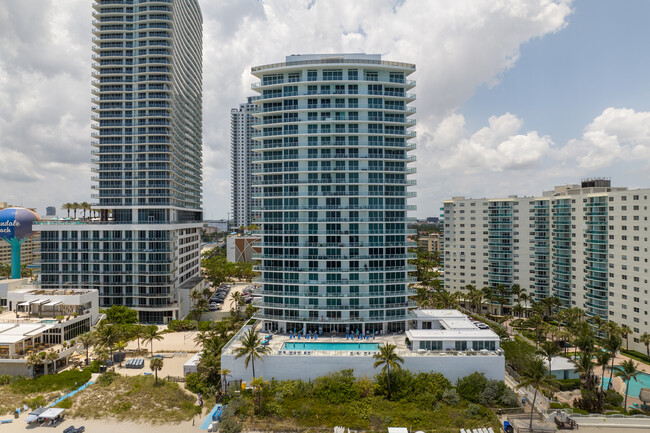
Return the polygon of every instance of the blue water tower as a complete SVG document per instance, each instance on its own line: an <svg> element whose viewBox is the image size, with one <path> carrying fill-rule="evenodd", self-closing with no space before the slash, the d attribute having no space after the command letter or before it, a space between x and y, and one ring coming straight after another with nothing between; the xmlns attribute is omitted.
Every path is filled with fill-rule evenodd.
<svg viewBox="0 0 650 433"><path fill-rule="evenodd" d="M35 234L32 227L32 222L41 220L37 214L29 209L21 208L5 208L0 211L0 239L10 244L11 248L11 279L19 279L21 276L21 246L23 242L31 237Z"/></svg>

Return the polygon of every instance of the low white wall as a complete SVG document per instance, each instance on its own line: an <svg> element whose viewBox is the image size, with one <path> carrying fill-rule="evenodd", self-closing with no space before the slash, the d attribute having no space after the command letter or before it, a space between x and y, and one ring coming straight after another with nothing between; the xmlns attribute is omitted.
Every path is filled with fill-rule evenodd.
<svg viewBox="0 0 650 433"><path fill-rule="evenodd" d="M0 362L0 375L20 376L31 377L31 368L27 366L25 360L6 359L2 359Z"/></svg>
<svg viewBox="0 0 650 433"><path fill-rule="evenodd" d="M345 369L353 369L355 376L360 377L365 375L371 377L378 373L379 369L373 367L374 360L372 355L350 356L290 355L269 355L255 361L255 377L263 376L267 380L273 379L282 380L298 379L307 380L312 379ZM404 363L402 367L413 372L440 372L453 383L459 378L466 376L476 371L483 373L489 379L504 380L505 372L505 357L499 356L416 356L404 357ZM244 357L237 359L231 354L225 354L221 356L222 368L230 370L232 379L247 382L252 378L252 368L251 363L246 369L244 363Z"/></svg>

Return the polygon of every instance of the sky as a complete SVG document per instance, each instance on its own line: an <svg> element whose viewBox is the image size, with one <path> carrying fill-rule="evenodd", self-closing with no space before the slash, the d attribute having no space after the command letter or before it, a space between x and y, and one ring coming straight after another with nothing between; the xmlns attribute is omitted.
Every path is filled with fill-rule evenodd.
<svg viewBox="0 0 650 433"><path fill-rule="evenodd" d="M204 218L225 218L230 209L230 110L252 95L250 67L282 61L288 54L352 52L380 53L383 59L417 64L417 70L410 78L417 80L416 175L416 217L438 216L442 200L455 196L488 197L538 194L559 184L578 183L581 178L597 176L610 177L614 186L650 187L650 59L648 55L650 2L640 0L199 0L203 12ZM91 11L91 0L0 0L0 201L35 208L43 215L46 207L91 200Z"/></svg>

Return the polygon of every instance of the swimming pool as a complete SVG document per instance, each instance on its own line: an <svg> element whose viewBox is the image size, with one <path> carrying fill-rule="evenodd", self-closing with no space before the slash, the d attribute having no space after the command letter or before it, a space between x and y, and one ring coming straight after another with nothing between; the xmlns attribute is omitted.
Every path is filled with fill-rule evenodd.
<svg viewBox="0 0 650 433"><path fill-rule="evenodd" d="M650 388L650 375L645 373L640 373L637 377L637 381L631 380L629 386L628 396L638 398L642 388ZM607 389L609 381L609 374L608 372L602 381L603 388Z"/></svg>
<svg viewBox="0 0 650 433"><path fill-rule="evenodd" d="M645 373L640 373L637 377L637 381L633 380L635 379L630 380L629 385L628 396L630 396L638 398L642 388L650 388L650 375Z"/></svg>
<svg viewBox="0 0 650 433"><path fill-rule="evenodd" d="M59 320L51 319L44 319L46 320L41 320L40 323L44 323L48 324L57 323L58 321Z"/></svg>
<svg viewBox="0 0 650 433"><path fill-rule="evenodd" d="M343 342L339 343L325 343L307 342L303 343L293 342L287 342L283 344L282 350L304 350L327 351L377 351L379 344L375 343L347 343Z"/></svg>

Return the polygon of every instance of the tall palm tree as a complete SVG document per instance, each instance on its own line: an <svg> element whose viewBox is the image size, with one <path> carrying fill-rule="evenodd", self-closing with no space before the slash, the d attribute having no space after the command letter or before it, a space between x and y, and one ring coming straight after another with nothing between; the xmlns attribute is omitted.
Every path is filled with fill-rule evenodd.
<svg viewBox="0 0 650 433"><path fill-rule="evenodd" d="M141 349L140 345L140 341L145 335L145 326L139 323L136 324L131 327L131 338L133 338L137 340L138 347L138 351L139 353Z"/></svg>
<svg viewBox="0 0 650 433"><path fill-rule="evenodd" d="M445 289L441 289L441 290L435 293L434 296L435 305L439 308L444 309L450 309L455 308L458 304L458 292L453 294L449 292L449 291Z"/></svg>
<svg viewBox="0 0 650 433"><path fill-rule="evenodd" d="M126 348L127 347L127 343L125 341L121 340L115 344L115 348L118 352L118 354L122 353ZM120 363L119 364L121 368L122 366L122 361L123 357L121 355L119 358L120 359Z"/></svg>
<svg viewBox="0 0 650 433"><path fill-rule="evenodd" d="M162 331L159 331L158 326L154 325L150 325L145 327L144 337L142 339L145 344L150 342L151 350L151 355L153 356L153 340L159 341L163 339Z"/></svg>
<svg viewBox="0 0 650 433"><path fill-rule="evenodd" d="M35 366L43 364L43 358L36 353L31 353L28 357L26 361L27 366L31 368L32 368L32 375L34 375L34 368Z"/></svg>
<svg viewBox="0 0 650 433"><path fill-rule="evenodd" d="M67 210L67 217L70 218L70 209L71 211L73 207L71 202L70 204L68 201L68 203L64 203L62 206L62 210Z"/></svg>
<svg viewBox="0 0 650 433"><path fill-rule="evenodd" d="M208 302L206 299L202 298L196 302L194 311L195 311L196 318L197 322L200 322L201 320L202 315L206 310L209 306Z"/></svg>
<svg viewBox="0 0 650 433"><path fill-rule="evenodd" d="M484 286L482 290L484 298L489 302L488 307L488 314L493 314L492 311L492 304L494 300L495 294L495 293L494 289L488 286Z"/></svg>
<svg viewBox="0 0 650 433"><path fill-rule="evenodd" d="M600 385L600 392L602 395L603 391L605 378L605 370L607 369L610 360L612 356L610 352L601 350L596 352L595 357L596 355L596 361L595 365L602 368L602 377Z"/></svg>
<svg viewBox="0 0 650 433"><path fill-rule="evenodd" d="M96 339L95 334L92 332L87 332L87 333L80 335L77 337L77 341L83 345L86 353L86 365L90 364L89 363L89 349L94 343L95 345Z"/></svg>
<svg viewBox="0 0 650 433"><path fill-rule="evenodd" d="M83 210L83 218L86 219L86 211L90 210L91 209L91 205L87 202L83 202L79 204L81 210Z"/></svg>
<svg viewBox="0 0 650 433"><path fill-rule="evenodd" d="M613 361L611 365L609 382L611 385L615 361L616 357L616 353L621 349L622 345L622 340L620 336L616 335L610 335L605 341L603 346L612 356L611 360Z"/></svg>
<svg viewBox="0 0 650 433"><path fill-rule="evenodd" d="M522 381L517 386L517 388L528 386L533 387L535 391L533 401L531 406L531 410L529 428L532 432L532 425L536 399L538 393L541 392L541 387L551 385L553 378L548 375L542 359L537 357L530 362L527 369L522 372Z"/></svg>
<svg viewBox="0 0 650 433"><path fill-rule="evenodd" d="M48 366L48 374L56 373L56 362L59 358L59 356L56 352L52 351L51 351L46 354L45 360ZM49 366L50 364L52 365L52 369L51 370Z"/></svg>
<svg viewBox="0 0 650 433"><path fill-rule="evenodd" d="M239 310L240 312L241 305L243 302L243 298L241 292L233 292L231 298L231 309L234 309L237 316L239 315Z"/></svg>
<svg viewBox="0 0 650 433"><path fill-rule="evenodd" d="M219 370L219 374L221 377L221 387L224 393L225 391L226 393L226 388L227 376L229 376L231 372L231 370L224 368L223 368Z"/></svg>
<svg viewBox="0 0 650 433"><path fill-rule="evenodd" d="M74 219L76 219L77 211L78 210L80 209L80 204L78 202L74 202L72 203L72 207L74 214Z"/></svg>
<svg viewBox="0 0 650 433"><path fill-rule="evenodd" d="M625 338L626 344L626 350L629 350L629 335L633 332L631 328L627 325L623 324L620 329L621 337Z"/></svg>
<svg viewBox="0 0 650 433"><path fill-rule="evenodd" d="M631 360L626 360L621 363L616 370L614 374L615 376L620 378L624 381L626 385L625 391L624 408L627 412L627 400L629 388L629 383L631 379L638 380L637 377L640 372L637 368L639 366Z"/></svg>
<svg viewBox="0 0 650 433"><path fill-rule="evenodd" d="M582 353L580 357L576 360L572 360L576 367L575 371L580 374L580 376L584 378L585 382L585 389L591 389L592 380L591 379L591 372L595 365L591 358L590 354Z"/></svg>
<svg viewBox="0 0 650 433"><path fill-rule="evenodd" d="M391 344L386 343L379 347L377 352L372 356L375 360L373 367L376 368L382 365L382 372L387 375L388 396L390 399L391 389L391 384L390 380L391 374L391 368L394 370L398 370L402 367L399 365L404 363L404 360L395 352L396 346Z"/></svg>
<svg viewBox="0 0 650 433"><path fill-rule="evenodd" d="M524 309L524 308L521 303L518 303L513 306L512 311L517 317L522 317L522 316Z"/></svg>
<svg viewBox="0 0 650 433"><path fill-rule="evenodd" d="M158 372L158 371L162 369L164 365L164 362L162 358L156 357L157 358L152 358L150 362L150 368L155 374L155 383L157 386Z"/></svg>
<svg viewBox="0 0 650 433"><path fill-rule="evenodd" d="M499 284L496 288L495 290L497 295L497 301L499 304L500 308L499 315L503 316L504 307L506 303L508 303L509 290L508 289L505 285L501 284Z"/></svg>
<svg viewBox="0 0 650 433"><path fill-rule="evenodd" d="M261 411L261 399L262 389L269 383L265 381L264 381L263 377L258 377L260 378L255 378L251 381L250 385L252 386L254 391L257 395L257 399L258 411Z"/></svg>
<svg viewBox="0 0 650 433"><path fill-rule="evenodd" d="M647 356L648 360L650 360L650 335L646 332L644 332L640 337L640 342L646 346Z"/></svg>
<svg viewBox="0 0 650 433"><path fill-rule="evenodd" d="M553 358L561 354L562 350L555 342L549 341L545 341L540 344L539 348L536 352L547 360L549 365L548 374L551 375L551 363Z"/></svg>
<svg viewBox="0 0 650 433"><path fill-rule="evenodd" d="M103 324L97 328L96 336L98 344L107 348L110 354L110 360L113 361L113 350L116 343L121 340L122 336L122 332L116 325L110 324Z"/></svg>
<svg viewBox="0 0 650 433"><path fill-rule="evenodd" d="M256 358L262 360L262 356L270 353L270 347L262 345L262 341L259 335L259 333L252 328L251 328L243 335L241 347L235 349L235 359L245 357L245 367L248 368L249 362L252 366L252 372L253 380L255 377L255 371L254 364Z"/></svg>

